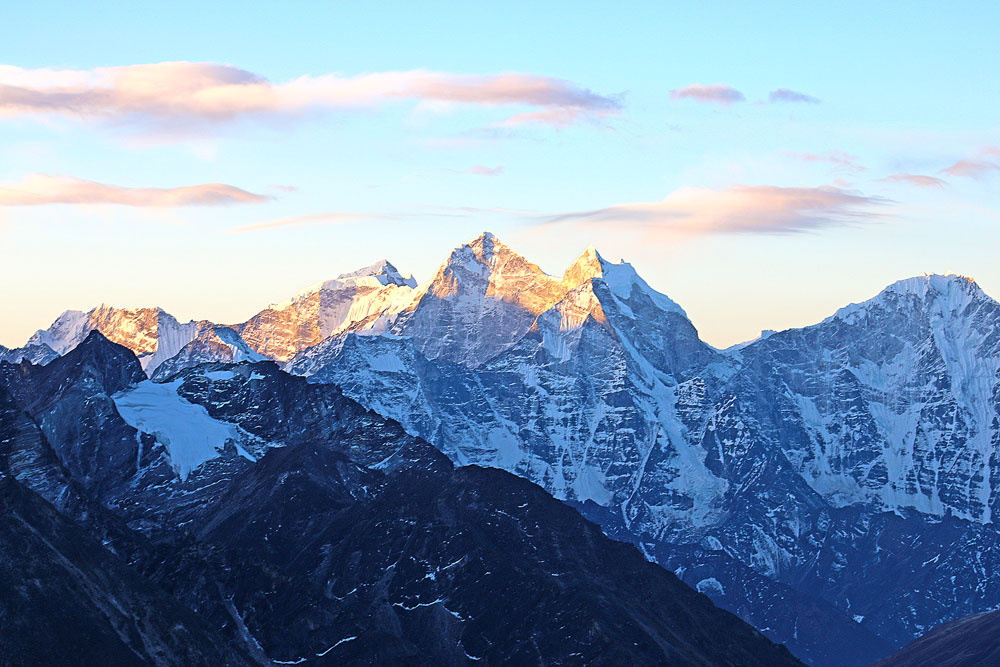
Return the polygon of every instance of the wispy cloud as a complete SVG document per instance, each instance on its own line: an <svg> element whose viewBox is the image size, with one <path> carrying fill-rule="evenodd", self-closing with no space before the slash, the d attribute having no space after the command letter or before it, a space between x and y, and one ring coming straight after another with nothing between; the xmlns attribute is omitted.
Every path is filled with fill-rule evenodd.
<svg viewBox="0 0 1000 667"><path fill-rule="evenodd" d="M218 183L212 183L170 188L145 187L141 188L118 186L59 175L31 174L19 182L0 182L0 206L27 206L49 204L114 204L141 207L174 207L200 205L218 205L244 203L260 203L268 201L270 197L252 193L234 186Z"/></svg>
<svg viewBox="0 0 1000 667"><path fill-rule="evenodd" d="M250 116L292 116L312 111L373 108L403 100L499 107L526 107L530 110L511 117L508 122L530 122L563 125L582 118L618 113L621 108L620 100L593 92L574 83L556 78L520 73L489 75L458 74L421 70L381 72L349 76L334 74L301 77L278 84L254 73L226 64L183 62L166 62L84 70L50 70L0 66L0 115L54 114L76 118L173 125L179 122L219 123Z"/></svg>
<svg viewBox="0 0 1000 667"><path fill-rule="evenodd" d="M907 173L898 173L887 176L881 179L882 181L891 182L903 183L919 187L943 189L946 184L944 180L933 176Z"/></svg>
<svg viewBox="0 0 1000 667"><path fill-rule="evenodd" d="M821 103L819 99L813 96L793 90L785 88L779 88L769 93L768 101L771 103L807 103L816 104Z"/></svg>
<svg viewBox="0 0 1000 667"><path fill-rule="evenodd" d="M979 179L1000 172L1000 162L995 161L991 158L1000 157L1000 147L992 146L984 146L974 156L966 159L960 159L940 172L956 177Z"/></svg>
<svg viewBox="0 0 1000 667"><path fill-rule="evenodd" d="M675 101L689 99L701 103L714 104L728 107L736 103L745 102L746 98L744 94L735 88L721 84L694 84L681 88L675 89L670 92L671 99Z"/></svg>
<svg viewBox="0 0 1000 667"><path fill-rule="evenodd" d="M305 224L339 224L369 220L377 218L387 218L383 214L356 212L325 212L320 213L278 218L231 228L229 233L243 233L280 227L293 226Z"/></svg>
<svg viewBox="0 0 1000 667"><path fill-rule="evenodd" d="M990 174L1000 171L1000 164L988 160L972 159L962 159L941 171L952 176L967 178L981 178Z"/></svg>
<svg viewBox="0 0 1000 667"><path fill-rule="evenodd" d="M669 194L663 201L621 204L601 209L561 214L545 218L544 223L603 224L617 224L654 233L707 234L722 233L790 233L816 230L827 227L864 222L878 217L877 207L888 204L887 200L833 187L793 187L736 185L723 190L695 187L683 188Z"/></svg>
<svg viewBox="0 0 1000 667"><path fill-rule="evenodd" d="M858 156L848 154L842 151L834 150L821 153L801 153L789 152L788 155L794 158L813 163L827 163L843 169L855 172L860 172L867 171L867 168L858 163Z"/></svg>

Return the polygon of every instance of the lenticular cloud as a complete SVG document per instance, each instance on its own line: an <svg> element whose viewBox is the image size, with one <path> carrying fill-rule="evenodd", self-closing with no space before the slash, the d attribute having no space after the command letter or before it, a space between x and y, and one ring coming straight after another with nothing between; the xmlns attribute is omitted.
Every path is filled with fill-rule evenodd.
<svg viewBox="0 0 1000 667"><path fill-rule="evenodd" d="M127 187L102 183L58 175L40 174L30 174L19 182L0 183L0 206L27 206L49 204L114 204L141 207L172 207L198 205L215 205L245 203L260 203L268 201L269 197L252 193L234 186L220 183L211 183L168 188L148 187Z"/></svg>
<svg viewBox="0 0 1000 667"><path fill-rule="evenodd" d="M654 233L710 234L715 233L784 233L799 232L862 221L879 215L871 209L888 201L833 187L792 187L736 185L723 190L698 187L681 188L660 201L621 204L601 209L550 216L547 222L592 223L614 223L636 227Z"/></svg>
<svg viewBox="0 0 1000 667"><path fill-rule="evenodd" d="M517 115L532 114L532 121L559 125L571 120L618 113L621 103L610 97L599 95L568 81L529 74L468 75L418 70L373 73L350 76L335 74L304 76L279 84L232 65L184 62L161 63L79 70L26 69L0 65L0 115L54 114L84 119L144 120L163 123L181 120L219 122L252 115L292 115L319 110L373 108L401 100L440 102L495 107L526 107Z"/></svg>

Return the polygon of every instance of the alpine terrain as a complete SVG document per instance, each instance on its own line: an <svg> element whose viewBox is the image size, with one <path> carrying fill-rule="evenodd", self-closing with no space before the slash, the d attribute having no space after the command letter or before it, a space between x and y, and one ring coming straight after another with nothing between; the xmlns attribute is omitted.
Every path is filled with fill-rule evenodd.
<svg viewBox="0 0 1000 667"><path fill-rule="evenodd" d="M703 342L681 306L652 288L626 262L612 263L590 247L560 276L549 275L488 232L453 251L428 283L419 286L385 261L315 286L238 324L182 323L157 308L68 312L17 350L4 351L0 375L33 449L11 448L12 482L47 503L176 602L205 618L235 655L292 661L314 656L395 661L433 655L436 660L749 663L792 659L738 623L724 641L691 633L735 622L674 579L664 568L810 665L864 665L884 657L943 622L1000 607L1000 537L994 523L1000 488L1000 306L968 277L929 275L902 280L810 327L766 334L747 344L720 351Z"/></svg>
<svg viewBox="0 0 1000 667"><path fill-rule="evenodd" d="M0 640L5 664L309 665L362 664L587 664L800 665L786 650L643 556L634 546L610 539L595 525L533 483L499 469L455 465L434 447L350 398L334 385L310 383L265 361L200 362L201 352L235 353L234 339L219 329L178 358L196 364L153 382L134 353L92 329L78 345L47 364L0 362L0 551Z"/></svg>

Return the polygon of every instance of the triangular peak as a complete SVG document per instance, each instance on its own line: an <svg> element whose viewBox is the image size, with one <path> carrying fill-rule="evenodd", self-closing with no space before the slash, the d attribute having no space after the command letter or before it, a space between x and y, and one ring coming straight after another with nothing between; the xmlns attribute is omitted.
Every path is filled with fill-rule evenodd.
<svg viewBox="0 0 1000 667"><path fill-rule="evenodd" d="M562 283L566 288L571 289L593 279L603 280L617 297L628 300L631 296L633 289L638 288L648 296L661 309L670 312L675 312L687 318L683 309L669 298L653 289L639 276L632 265L622 260L618 263L612 263L603 258L593 245L589 245L573 264L564 273Z"/></svg>
<svg viewBox="0 0 1000 667"><path fill-rule="evenodd" d="M453 251L446 262L446 265L467 257L471 254L476 260L486 264L492 264L513 258L519 259L534 266L497 237L493 232L484 231L479 236L467 243L460 246ZM538 273L542 273L539 268Z"/></svg>
<svg viewBox="0 0 1000 667"><path fill-rule="evenodd" d="M541 290L548 292L559 285L559 281L544 272L541 268L510 248L492 233L485 231L473 240L454 249L427 286L426 291L438 297L446 297L456 293L461 282L475 287L479 291L486 288L488 295L501 297L512 296L525 290Z"/></svg>
<svg viewBox="0 0 1000 667"><path fill-rule="evenodd" d="M588 245L584 252L565 270L562 281L566 286L573 287L579 285L592 278L603 278L605 273L605 261L593 245Z"/></svg>
<svg viewBox="0 0 1000 667"><path fill-rule="evenodd" d="M281 309L287 307L291 302L304 297L309 297L320 292L359 288L359 287L378 288L389 285L412 288L416 288L416 282L412 275L405 277L385 258L368 266L346 273L341 274L335 278L314 284L300 291L291 301L272 305L273 309Z"/></svg>

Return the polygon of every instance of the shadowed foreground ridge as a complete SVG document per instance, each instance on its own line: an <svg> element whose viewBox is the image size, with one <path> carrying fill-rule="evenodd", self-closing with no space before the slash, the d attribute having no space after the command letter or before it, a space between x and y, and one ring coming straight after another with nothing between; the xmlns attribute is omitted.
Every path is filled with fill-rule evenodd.
<svg viewBox="0 0 1000 667"><path fill-rule="evenodd" d="M500 470L455 466L437 449L343 395L336 386L315 384L280 371L273 363L202 364L159 384L143 379L133 354L95 333L60 362L44 367L0 363L2 548L0 644L10 648L5 664L83 664L110 660L116 664L394 664L583 664L798 665L789 652L643 557L634 546L613 541L573 509L530 482ZM143 394L143 416L181 405L201 407L205 423L231 426L232 439L183 480L171 471L171 430L141 435L117 411L134 391ZM119 446L127 449L129 465L116 465L113 476L97 476L87 453L100 450L113 460Z"/></svg>
<svg viewBox="0 0 1000 667"><path fill-rule="evenodd" d="M937 627L892 655L876 663L872 667L971 667L1000 664L1000 611L993 611L961 618Z"/></svg>

